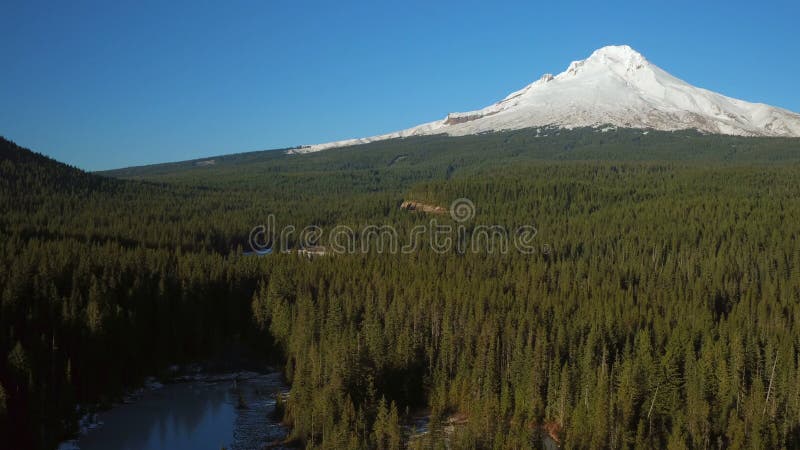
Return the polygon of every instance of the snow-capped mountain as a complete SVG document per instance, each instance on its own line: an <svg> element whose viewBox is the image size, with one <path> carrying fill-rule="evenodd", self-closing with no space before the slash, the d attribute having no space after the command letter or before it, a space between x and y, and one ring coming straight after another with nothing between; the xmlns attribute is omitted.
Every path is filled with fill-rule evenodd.
<svg viewBox="0 0 800 450"><path fill-rule="evenodd" d="M436 134L467 135L485 132L548 126L567 128L607 125L631 128L645 128L663 130L696 129L707 133L749 136L800 136L800 114L763 104L746 102L693 86L673 76L650 62L628 45L603 47L597 50L587 59L571 63L565 71L557 75L545 74L538 80L498 102L480 110L449 114L443 119L389 134L307 146L291 151L301 153L395 138Z"/></svg>

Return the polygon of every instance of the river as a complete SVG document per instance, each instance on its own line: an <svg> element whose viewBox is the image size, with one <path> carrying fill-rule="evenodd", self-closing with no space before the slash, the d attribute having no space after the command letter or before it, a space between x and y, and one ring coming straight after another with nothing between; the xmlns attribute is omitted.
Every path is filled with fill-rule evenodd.
<svg viewBox="0 0 800 450"><path fill-rule="evenodd" d="M259 449L282 440L288 431L275 416L276 395L284 395L288 390L277 372L261 373L244 371L213 374L197 374L180 377L165 385L151 380L144 387L126 397L125 401L107 410L86 416L82 422L80 435L75 439L61 444L58 450L203 450L246 450Z"/></svg>

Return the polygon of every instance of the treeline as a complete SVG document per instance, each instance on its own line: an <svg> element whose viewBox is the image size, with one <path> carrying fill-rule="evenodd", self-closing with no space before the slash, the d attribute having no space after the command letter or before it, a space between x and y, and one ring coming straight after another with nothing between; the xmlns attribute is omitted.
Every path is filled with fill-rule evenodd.
<svg viewBox="0 0 800 450"><path fill-rule="evenodd" d="M195 161L135 167L108 171L105 175L122 178L210 184L262 186L270 183L270 178L291 174L309 179L317 179L324 174L324 184L337 177L353 177L354 184L362 183L364 173L380 177L380 183L372 187L381 190L408 186L408 181L447 177L466 173L476 174L488 168L507 168L533 162L582 161L655 161L712 164L784 163L800 161L797 138L744 138L735 136L709 135L690 130L667 132L663 131L616 128L601 132L594 128L563 129L545 127L463 136L438 135L387 140L301 155L286 156L282 151L274 150L227 155L203 160L214 164L199 164Z"/></svg>

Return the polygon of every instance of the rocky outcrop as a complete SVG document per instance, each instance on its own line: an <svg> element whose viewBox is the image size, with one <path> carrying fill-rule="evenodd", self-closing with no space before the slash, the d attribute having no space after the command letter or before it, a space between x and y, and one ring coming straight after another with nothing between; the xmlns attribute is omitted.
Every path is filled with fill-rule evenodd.
<svg viewBox="0 0 800 450"><path fill-rule="evenodd" d="M402 202L400 206L401 209L409 211L417 211L425 213L438 214L447 214L448 210L443 207L435 205L427 204L420 202L407 200Z"/></svg>

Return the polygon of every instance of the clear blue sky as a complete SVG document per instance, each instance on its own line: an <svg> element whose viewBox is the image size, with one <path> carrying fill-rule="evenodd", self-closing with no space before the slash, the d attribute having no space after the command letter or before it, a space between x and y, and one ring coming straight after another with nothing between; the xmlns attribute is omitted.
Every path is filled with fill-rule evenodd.
<svg viewBox="0 0 800 450"><path fill-rule="evenodd" d="M575 3L560 1L491 2L487 1L317 2L304 1L208 2L152 2L0 1L0 134L22 145L84 169L95 170L329 141L385 133L443 117L448 112L481 108L537 79L542 73L563 71L570 61L587 57L596 48L610 44L629 44L659 66L690 83L736 97L800 111L800 57L800 2L598 1Z"/></svg>

